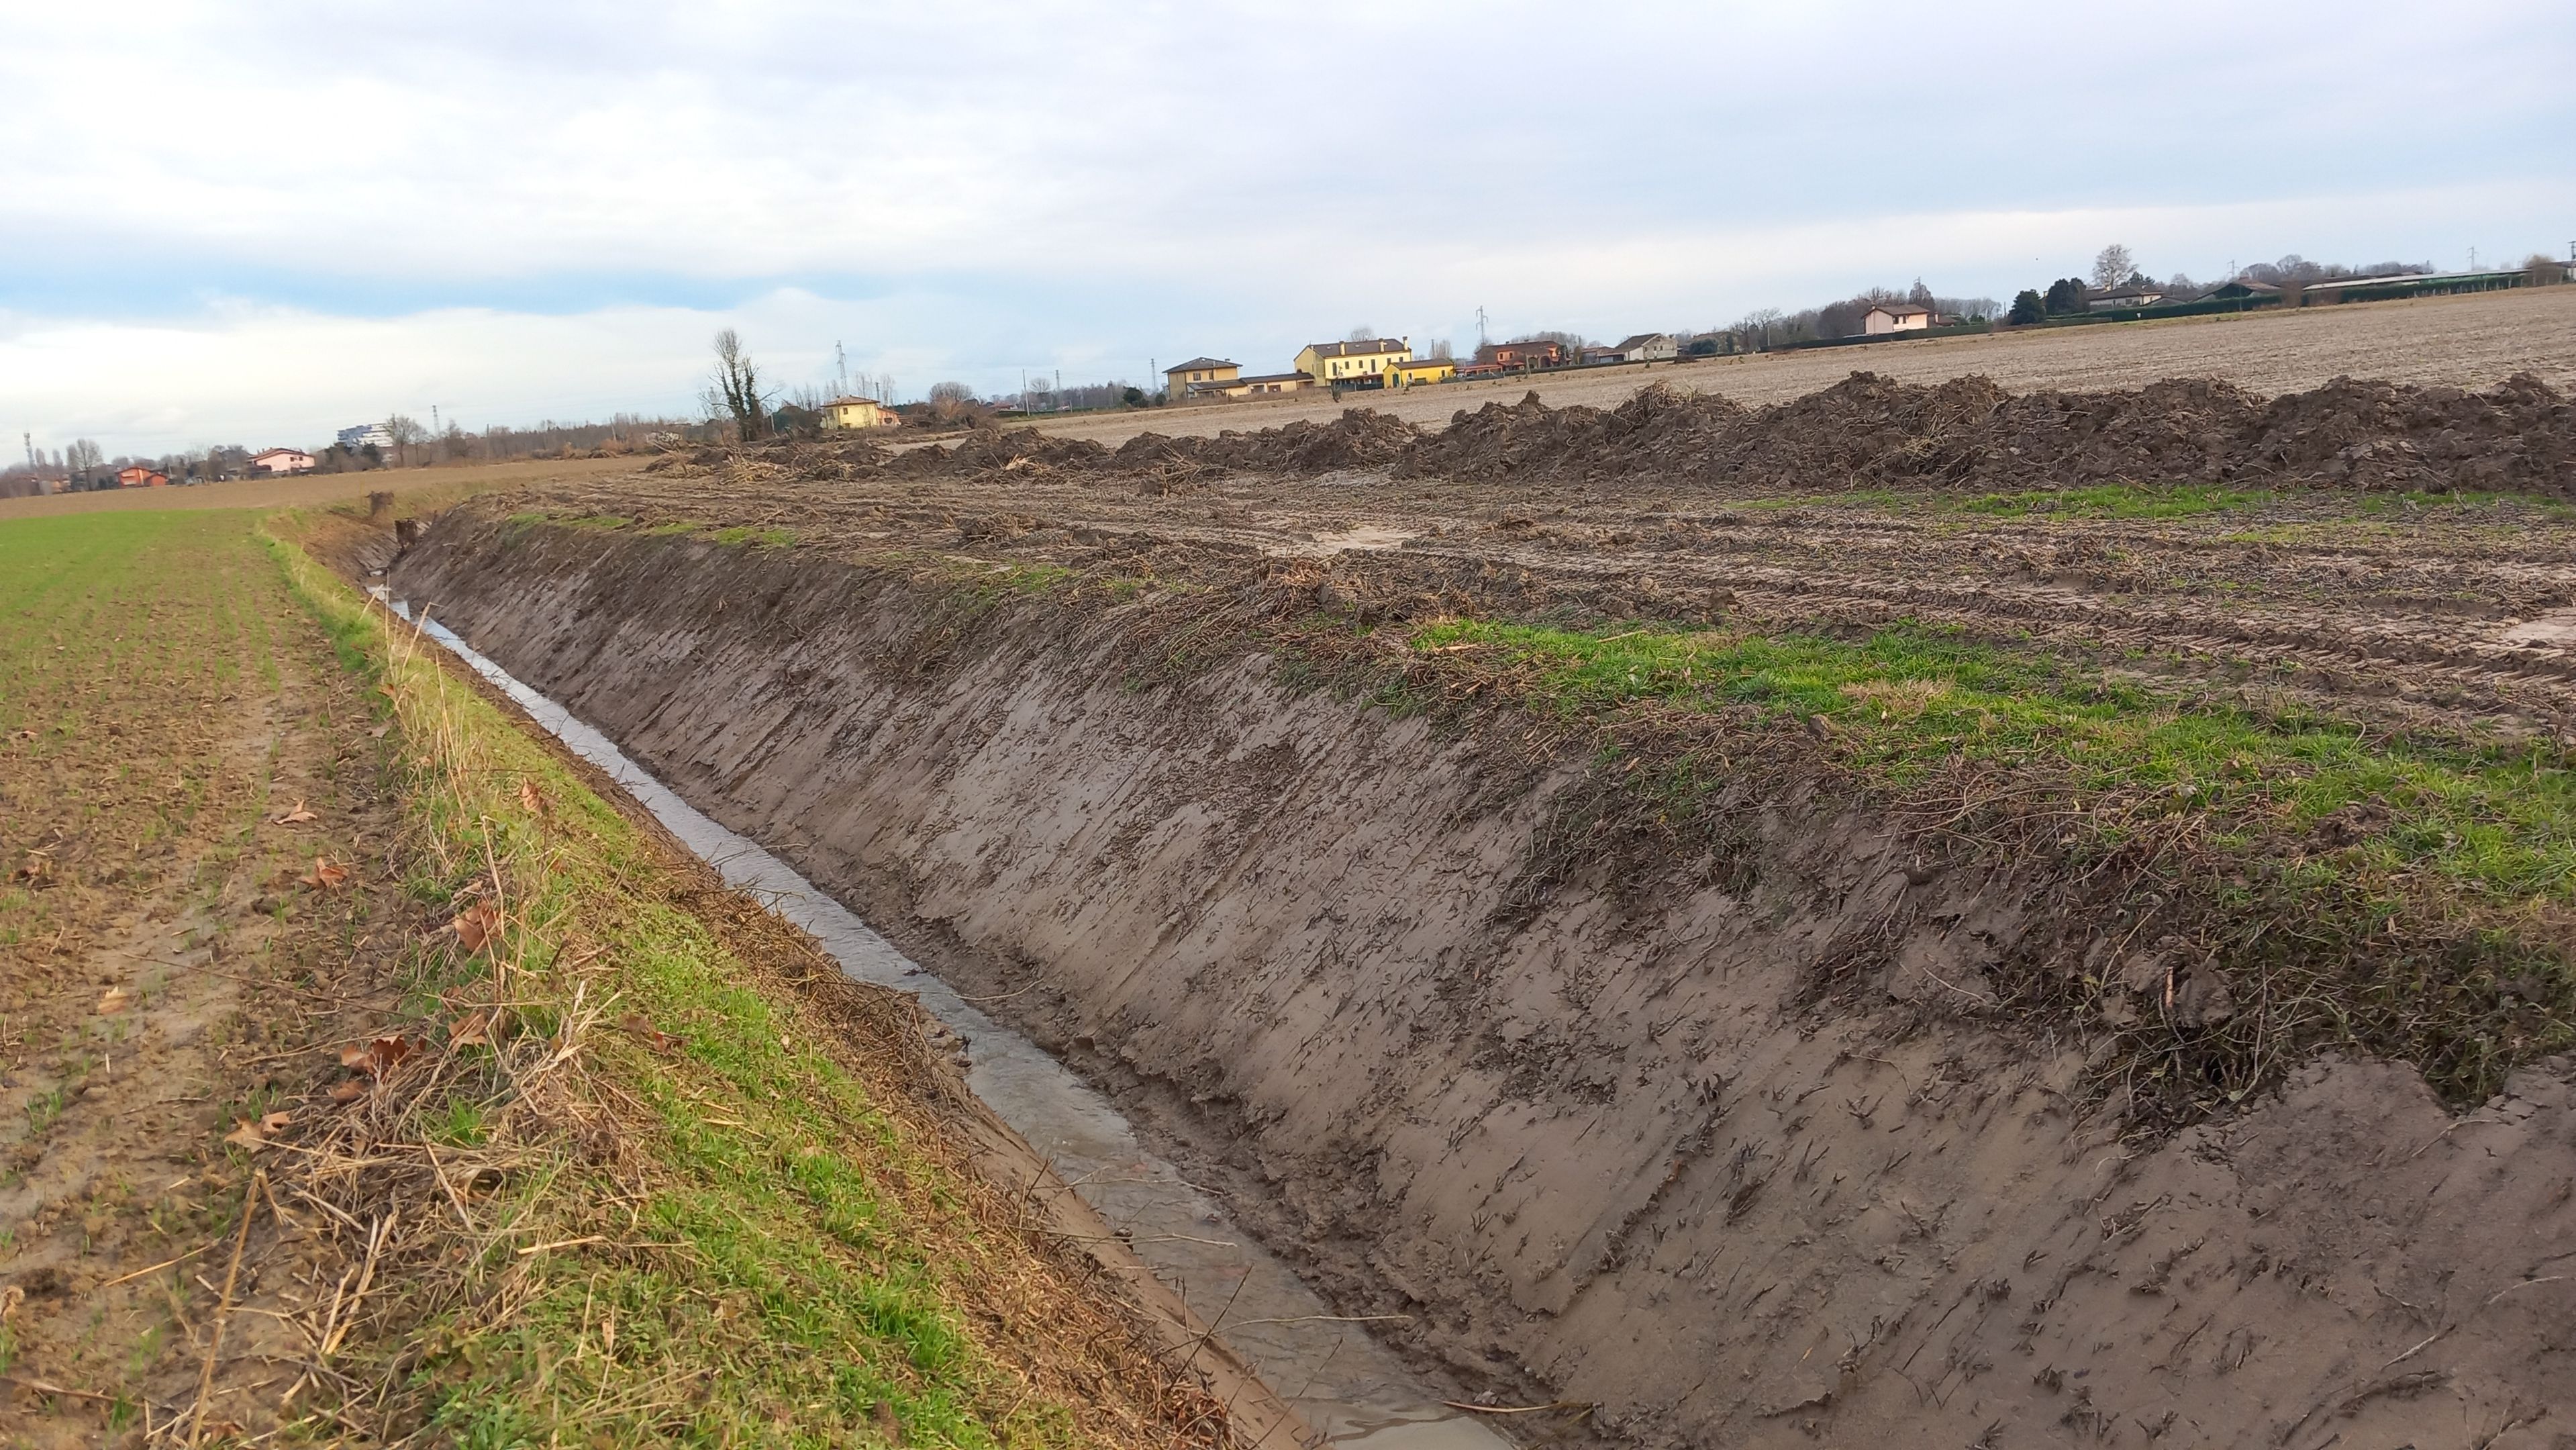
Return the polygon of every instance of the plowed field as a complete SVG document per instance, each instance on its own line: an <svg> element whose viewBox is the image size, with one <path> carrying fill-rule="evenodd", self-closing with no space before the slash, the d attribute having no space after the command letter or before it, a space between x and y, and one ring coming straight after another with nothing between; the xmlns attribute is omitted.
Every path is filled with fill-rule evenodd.
<svg viewBox="0 0 2576 1450"><path fill-rule="evenodd" d="M1685 364L1592 369L1539 376L1534 385L1550 405L1615 406L1649 381L1725 396L1747 404L1782 402L1821 389L1862 368L1914 384L1979 374L2010 388L2130 389L2175 376L2217 378L2263 393L2314 388L2342 375L2481 388L2528 370L2564 392L2576 383L2576 286L2252 314L1777 353ZM1345 404L1320 396L1057 418L1037 424L1053 435L1115 442L1143 431L1204 435L1332 418ZM1406 393L1353 395L1352 399L1415 423L1438 423L1455 410L1519 397L1531 380L1423 387Z"/></svg>

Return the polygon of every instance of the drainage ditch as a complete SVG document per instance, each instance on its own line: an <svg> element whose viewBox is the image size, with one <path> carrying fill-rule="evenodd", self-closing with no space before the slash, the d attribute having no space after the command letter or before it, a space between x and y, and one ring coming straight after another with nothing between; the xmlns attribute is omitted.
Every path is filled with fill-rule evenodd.
<svg viewBox="0 0 2576 1450"><path fill-rule="evenodd" d="M1042 1049L994 1020L951 986L907 959L870 926L759 845L710 819L634 763L607 737L477 652L435 620L420 619L419 628L500 689L573 752L604 771L731 885L757 896L816 940L855 979L907 992L968 1045L969 1087L1047 1160L1056 1173L1117 1230L1142 1260L1329 1444L1381 1450L1502 1450L1507 1443L1476 1416L1446 1401L1368 1334L1363 1321L1338 1315L1283 1262L1239 1231L1220 1199L1186 1181L1170 1162L1147 1149L1123 1113ZM407 601L387 600L400 617L414 619Z"/></svg>

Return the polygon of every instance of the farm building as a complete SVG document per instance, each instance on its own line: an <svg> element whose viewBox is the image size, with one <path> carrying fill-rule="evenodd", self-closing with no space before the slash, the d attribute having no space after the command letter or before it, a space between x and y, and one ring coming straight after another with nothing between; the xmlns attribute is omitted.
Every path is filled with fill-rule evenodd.
<svg viewBox="0 0 2576 1450"><path fill-rule="evenodd" d="M2525 267L2445 273L2420 273L2321 280L2307 283L2300 298L2301 305L2374 300L2510 289L2528 285L2531 276Z"/></svg>
<svg viewBox="0 0 2576 1450"><path fill-rule="evenodd" d="M1380 338L1358 341L1309 344L1296 355L1295 367L1321 384L1376 386L1389 364L1411 359L1409 340Z"/></svg>
<svg viewBox="0 0 2576 1450"><path fill-rule="evenodd" d="M1454 381L1458 375L1458 367L1454 359L1446 358L1404 359L1387 367L1384 374L1384 385L1393 388L1403 388L1426 384Z"/></svg>
<svg viewBox="0 0 2576 1450"><path fill-rule="evenodd" d="M117 471L116 477L120 488L160 487L169 485L167 473L144 465L130 465Z"/></svg>
<svg viewBox="0 0 2576 1450"><path fill-rule="evenodd" d="M1672 360L1679 354L1676 339L1666 333L1635 335L1624 339L1612 349L1618 362L1644 362Z"/></svg>
<svg viewBox="0 0 2576 1450"><path fill-rule="evenodd" d="M248 460L247 467L252 472L274 476L310 472L317 462L312 454L299 449L277 447L264 450Z"/></svg>
<svg viewBox="0 0 2576 1450"><path fill-rule="evenodd" d="M1224 386L1208 387L1230 383L1240 377L1240 367L1236 362L1201 356L1164 370L1167 398L1180 399L1206 392L1225 393Z"/></svg>
<svg viewBox="0 0 2576 1450"><path fill-rule="evenodd" d="M370 446L376 447L380 453L392 450L395 445L390 433L383 423L371 423L338 429L335 438L337 446L354 453Z"/></svg>
<svg viewBox="0 0 2576 1450"><path fill-rule="evenodd" d="M1488 345L1479 350L1478 361L1493 364L1504 370L1521 370L1556 367L1566 360L1564 347L1556 341L1540 339L1524 339Z"/></svg>
<svg viewBox="0 0 2576 1450"><path fill-rule="evenodd" d="M844 396L825 403L820 410L820 430L837 431L900 426L900 416L875 400L852 396Z"/></svg>
<svg viewBox="0 0 2576 1450"><path fill-rule="evenodd" d="M1879 336L1928 329L1932 321L1931 310L1920 306L1898 303L1880 303L1872 306L1862 317L1863 336Z"/></svg>

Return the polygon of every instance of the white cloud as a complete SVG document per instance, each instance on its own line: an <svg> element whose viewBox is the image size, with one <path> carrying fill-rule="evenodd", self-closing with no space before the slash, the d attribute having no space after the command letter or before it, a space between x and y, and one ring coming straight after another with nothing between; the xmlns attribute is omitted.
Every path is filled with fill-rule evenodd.
<svg viewBox="0 0 2576 1450"><path fill-rule="evenodd" d="M2351 261L2557 245L2572 198L2558 138L2575 133L2576 13L2478 11L2427 28L2403 0L2280 0L2252 32L2239 7L2189 0L2123 19L2113 56L2094 11L2020 0L1951 4L1633 1L1576 11L1534 0L1319 1L1293 13L1247 3L625 4L177 3L11 9L0 71L0 253L0 402L46 429L188 443L444 402L476 421L667 405L686 397L706 331L736 321L777 354L810 359L844 336L870 369L1009 386L1022 364L1142 375L1146 359L1209 349L1265 357L1358 322L1463 337L1483 304L1501 325L1611 330L1705 322L1923 276L1943 293L1996 293L2073 270L2115 234L2161 273L2296 251Z"/></svg>

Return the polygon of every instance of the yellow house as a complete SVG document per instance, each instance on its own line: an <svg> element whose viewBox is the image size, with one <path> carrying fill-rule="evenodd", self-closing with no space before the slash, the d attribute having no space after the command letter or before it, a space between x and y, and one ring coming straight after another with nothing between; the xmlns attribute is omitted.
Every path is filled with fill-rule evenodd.
<svg viewBox="0 0 2576 1450"><path fill-rule="evenodd" d="M1403 388L1422 384L1455 381L1458 364L1451 358L1426 358L1422 359L1406 359L1389 364L1384 370L1384 387Z"/></svg>
<svg viewBox="0 0 2576 1450"><path fill-rule="evenodd" d="M1309 344L1297 354L1294 367L1324 385L1379 383L1389 365L1411 359L1409 341L1397 339L1374 339L1365 341Z"/></svg>
<svg viewBox="0 0 2576 1450"><path fill-rule="evenodd" d="M1165 370L1167 399L1180 402L1195 393L1203 395L1214 392L1232 393L1232 388L1223 386L1235 382L1240 376L1240 366L1232 361L1198 357Z"/></svg>
<svg viewBox="0 0 2576 1450"><path fill-rule="evenodd" d="M823 430L832 431L894 426L900 423L899 415L874 400L845 395L826 403L820 409L820 426Z"/></svg>

